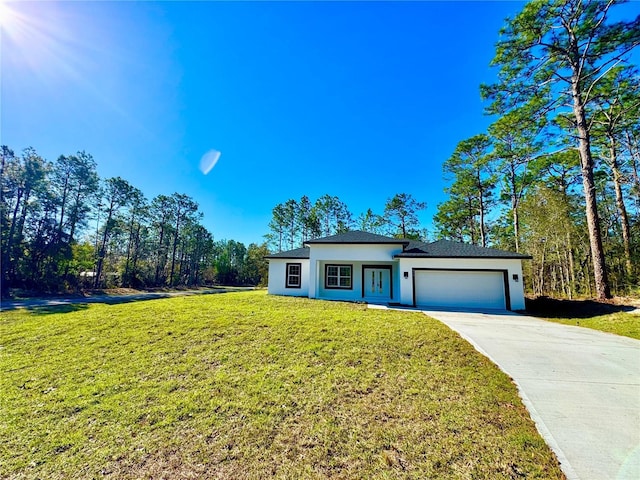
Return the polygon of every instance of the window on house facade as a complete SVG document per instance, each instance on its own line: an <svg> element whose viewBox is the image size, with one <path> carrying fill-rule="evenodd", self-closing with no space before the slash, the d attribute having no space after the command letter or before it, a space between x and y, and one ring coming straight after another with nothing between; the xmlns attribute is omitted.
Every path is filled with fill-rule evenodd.
<svg viewBox="0 0 640 480"><path fill-rule="evenodd" d="M352 289L352 265L325 265L325 288L330 289Z"/></svg>
<svg viewBox="0 0 640 480"><path fill-rule="evenodd" d="M286 263L286 288L301 288L301 263Z"/></svg>

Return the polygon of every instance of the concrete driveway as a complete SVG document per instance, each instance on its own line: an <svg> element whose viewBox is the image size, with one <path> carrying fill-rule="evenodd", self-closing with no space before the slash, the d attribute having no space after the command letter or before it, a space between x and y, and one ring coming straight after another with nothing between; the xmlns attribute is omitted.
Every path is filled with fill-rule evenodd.
<svg viewBox="0 0 640 480"><path fill-rule="evenodd" d="M640 341L579 327L562 325L508 312L478 313L428 310L423 312L441 321L457 332L512 377L539 431L556 454L569 480L640 479Z"/></svg>

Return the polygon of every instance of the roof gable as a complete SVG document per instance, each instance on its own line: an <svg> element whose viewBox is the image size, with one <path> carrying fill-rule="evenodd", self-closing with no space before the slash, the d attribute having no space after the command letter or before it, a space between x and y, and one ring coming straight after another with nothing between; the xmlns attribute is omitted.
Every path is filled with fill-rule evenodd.
<svg viewBox="0 0 640 480"><path fill-rule="evenodd" d="M396 255L397 258L496 258L531 259L531 256L514 252L490 248L448 240L440 240L430 243L412 241L405 247L404 251Z"/></svg>

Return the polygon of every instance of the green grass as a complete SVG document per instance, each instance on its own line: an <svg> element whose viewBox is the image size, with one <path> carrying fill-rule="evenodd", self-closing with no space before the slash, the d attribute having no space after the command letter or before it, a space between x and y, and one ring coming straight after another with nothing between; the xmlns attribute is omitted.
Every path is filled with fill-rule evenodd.
<svg viewBox="0 0 640 480"><path fill-rule="evenodd" d="M618 312L610 314L602 315L589 318L570 318L564 317L558 318L550 317L546 317L545 320L563 324L580 326L628 337L640 340L640 315L626 312Z"/></svg>
<svg viewBox="0 0 640 480"><path fill-rule="evenodd" d="M266 296L263 291L177 298L116 305L89 305L1 313L0 367L0 478L163 478L288 479L563 478L555 458L537 432L508 377L446 327L420 313L369 310L363 305Z"/></svg>
<svg viewBox="0 0 640 480"><path fill-rule="evenodd" d="M631 312L637 311L638 303L638 298L619 298L615 300L602 301L591 299L566 299L545 297L526 298L526 308L528 314L553 322L584 327L633 338L640 339L640 314Z"/></svg>

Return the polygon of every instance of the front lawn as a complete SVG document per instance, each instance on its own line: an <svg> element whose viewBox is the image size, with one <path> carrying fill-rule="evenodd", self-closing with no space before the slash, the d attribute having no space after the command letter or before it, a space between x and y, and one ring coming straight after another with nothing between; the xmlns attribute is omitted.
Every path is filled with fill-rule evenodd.
<svg viewBox="0 0 640 480"><path fill-rule="evenodd" d="M288 479L563 478L554 456L538 434L508 377L445 326L419 313L370 310L363 305L266 296L262 291L158 300L118 305L87 305L2 313L0 363L0 478L155 478Z"/></svg>
<svg viewBox="0 0 640 480"><path fill-rule="evenodd" d="M618 299L609 301L556 299L544 297L527 298L527 313L553 322L584 327L633 338L640 339L640 315L637 310L640 306L638 299Z"/></svg>
<svg viewBox="0 0 640 480"><path fill-rule="evenodd" d="M590 318L580 318L562 317L558 318L550 317L544 318L546 320L569 325L580 326L628 337L634 338L640 340L640 315L635 313L620 312L610 314L597 316Z"/></svg>

